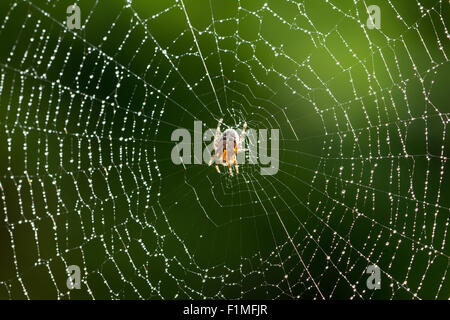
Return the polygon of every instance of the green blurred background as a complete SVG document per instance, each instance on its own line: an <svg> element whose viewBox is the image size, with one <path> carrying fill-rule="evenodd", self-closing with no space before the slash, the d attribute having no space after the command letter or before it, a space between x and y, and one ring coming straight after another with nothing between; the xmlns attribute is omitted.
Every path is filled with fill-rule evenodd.
<svg viewBox="0 0 450 320"><path fill-rule="evenodd" d="M66 9L73 1L5 1L0 6L0 299L137 299L317 299L323 297L330 299L446 299L450 298L448 228L450 207L448 113L450 3L446 1L255 1L214 0L154 1L75 1L81 10L81 30L67 30ZM251 129L280 129L280 170L275 176L261 176L259 165L241 164L239 175L220 174L207 165L174 165L170 159L173 129L185 128L193 132L195 119L203 122L205 129L214 128L223 116L225 127L241 128L245 121ZM80 291L66 289L66 267L79 264L83 283ZM372 263L381 268L381 290L367 290L365 269ZM381 11L381 29L367 29L367 6L378 5ZM189 28L183 5L194 29Z"/></svg>

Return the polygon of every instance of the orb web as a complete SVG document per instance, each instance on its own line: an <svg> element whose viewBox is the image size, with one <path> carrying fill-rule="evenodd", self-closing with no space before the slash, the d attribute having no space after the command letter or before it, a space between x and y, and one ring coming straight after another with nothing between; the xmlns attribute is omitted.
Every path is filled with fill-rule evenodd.
<svg viewBox="0 0 450 320"><path fill-rule="evenodd" d="M0 189L0 298L37 298L240 299L249 298L272 299L446 299L450 298L448 229L449 223L448 109L449 1L376 2L381 11L381 29L369 29L366 24L369 1L186 1L74 1L81 11L81 30L69 30L66 24L68 1L2 1L0 13ZM220 174L209 166L171 163L171 131L184 127L194 134L194 121L202 121L203 129L214 128L222 117L224 126L239 129L247 121L248 128L280 130L279 169L275 175L261 175L262 164L240 163L240 173L230 177L224 167ZM69 290L66 285L68 265L81 266L81 290ZM381 272L381 290L370 290L366 285L368 266L376 264Z"/></svg>

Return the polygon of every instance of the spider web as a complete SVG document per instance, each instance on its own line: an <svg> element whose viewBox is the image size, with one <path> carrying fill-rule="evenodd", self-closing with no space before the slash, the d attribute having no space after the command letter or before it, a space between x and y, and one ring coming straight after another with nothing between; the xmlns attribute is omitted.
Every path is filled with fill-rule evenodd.
<svg viewBox="0 0 450 320"><path fill-rule="evenodd" d="M448 99L450 2L446 1L241 1L220 0L138 1L74 1L81 9L81 30L69 30L66 25L68 1L2 1L0 19L0 245L0 298L38 298L241 299L245 298L282 299L446 299L450 298L448 230L449 226ZM194 133L193 121L202 121L204 129L214 128L223 116L224 127L241 128L245 121L251 129L280 129L279 172L274 175L260 175L261 164L240 164L240 173L231 177L205 165L174 165L171 161L171 131L183 127ZM81 290L69 290L66 285L68 265L81 266ZM381 29L369 29L366 25L368 6L375 4L381 8ZM381 289L367 289L367 266L377 264L381 273Z"/></svg>

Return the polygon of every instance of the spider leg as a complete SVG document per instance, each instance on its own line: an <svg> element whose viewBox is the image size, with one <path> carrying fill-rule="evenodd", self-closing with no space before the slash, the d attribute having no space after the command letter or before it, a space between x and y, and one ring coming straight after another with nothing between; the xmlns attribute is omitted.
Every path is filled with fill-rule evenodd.
<svg viewBox="0 0 450 320"><path fill-rule="evenodd" d="M235 158L234 163L237 175L238 174L239 174L238 164L236 159Z"/></svg>
<svg viewBox="0 0 450 320"><path fill-rule="evenodd" d="M210 166L214 160L215 157L218 157L217 151L217 147L219 142L218 139L220 132L220 127L223 120L224 119L220 119L217 127L214 139L214 142L213 147L214 153L210 160L208 164L208 166ZM217 164L216 167L217 169Z"/></svg>
<svg viewBox="0 0 450 320"><path fill-rule="evenodd" d="M220 127L222 123L223 119L221 118L218 123L218 124L215 135L214 142L214 148L217 148L218 142L217 140L220 134Z"/></svg>
<svg viewBox="0 0 450 320"><path fill-rule="evenodd" d="M245 151L242 149L240 149L240 147L243 141L247 126L247 124L245 121L243 128L243 129L239 138L238 146L238 150Z"/></svg>
<svg viewBox="0 0 450 320"><path fill-rule="evenodd" d="M216 160L220 159L219 156L220 150L215 149L215 151L213 155L210 160L208 165L210 166L214 160L214 159L218 159ZM216 162L217 164L217 161Z"/></svg>
<svg viewBox="0 0 450 320"><path fill-rule="evenodd" d="M216 153L214 153L210 159L209 164L208 162L208 166L210 166L214 160L215 156L216 158Z"/></svg>
<svg viewBox="0 0 450 320"><path fill-rule="evenodd" d="M223 118L221 118L218 123L217 130L216 128L216 133L220 131L220 127L223 120Z"/></svg>
<svg viewBox="0 0 450 320"><path fill-rule="evenodd" d="M216 162L215 166L218 173L220 173L220 171L217 163Z"/></svg>
<svg viewBox="0 0 450 320"><path fill-rule="evenodd" d="M233 173L231 167L231 163L228 163L229 172L232 177L233 175Z"/></svg>

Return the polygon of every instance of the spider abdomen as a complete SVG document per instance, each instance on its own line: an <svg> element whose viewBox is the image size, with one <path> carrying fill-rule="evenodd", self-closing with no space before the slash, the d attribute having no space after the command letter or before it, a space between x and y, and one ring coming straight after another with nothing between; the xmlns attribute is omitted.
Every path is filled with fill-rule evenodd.
<svg viewBox="0 0 450 320"><path fill-rule="evenodd" d="M236 152L235 148L236 149L239 137L237 133L234 129L226 129L223 134L221 138L222 142L219 146L222 156L222 161L223 163L232 162L234 159Z"/></svg>
<svg viewBox="0 0 450 320"><path fill-rule="evenodd" d="M209 162L209 166L217 158L216 166L216 170L220 173L220 171L217 165L219 163L224 165L228 165L230 175L233 176L232 168L233 164L237 173L239 173L237 160L236 157L237 153L242 150L240 150L241 145L247 125L245 121L243 128L240 138L234 129L228 129L221 133L220 131L220 127L223 119L220 119L217 127L216 132L214 139L214 153Z"/></svg>

